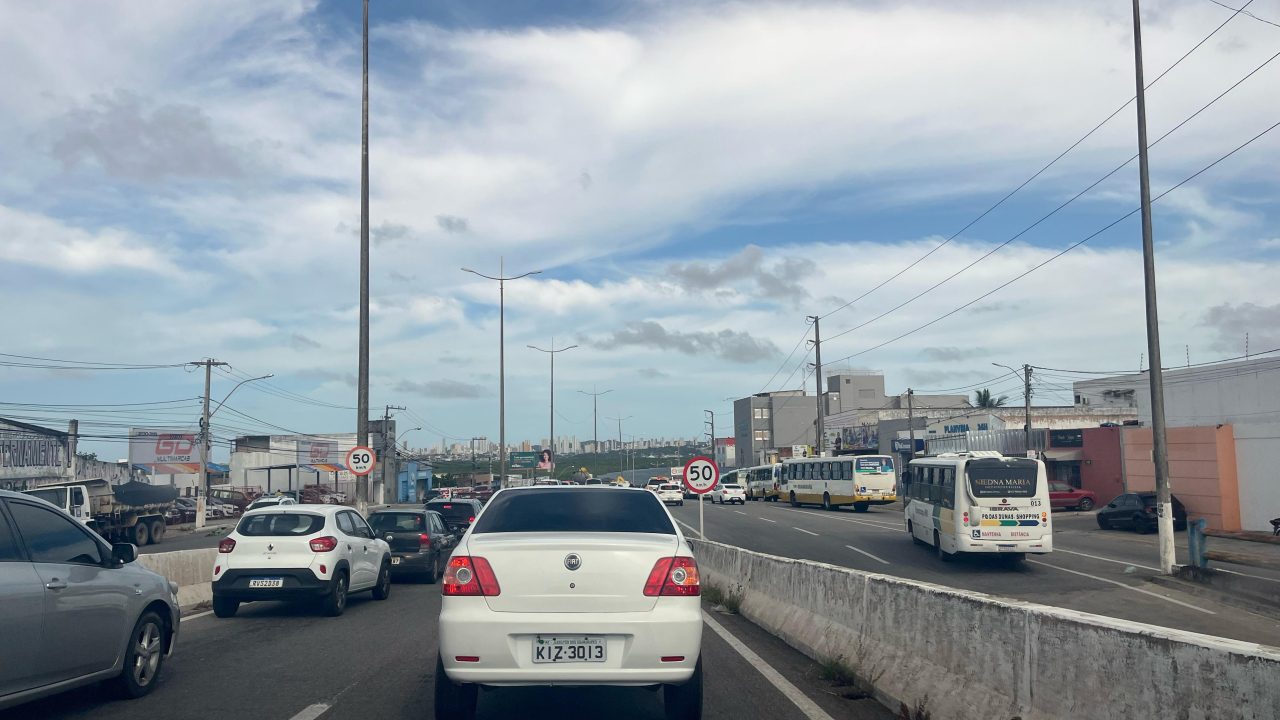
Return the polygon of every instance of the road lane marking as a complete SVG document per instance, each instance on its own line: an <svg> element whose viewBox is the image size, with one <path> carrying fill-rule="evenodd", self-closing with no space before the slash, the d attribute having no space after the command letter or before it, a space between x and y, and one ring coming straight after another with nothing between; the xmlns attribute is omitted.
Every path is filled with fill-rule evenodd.
<svg viewBox="0 0 1280 720"><path fill-rule="evenodd" d="M891 563L870 553L855 547L848 545L844 546L849 549L867 556L882 563L886 565L890 565Z"/></svg>
<svg viewBox="0 0 1280 720"><path fill-rule="evenodd" d="M1121 582L1057 566L1040 561L1027 559L1025 562L1034 564L1096 580L1102 582L1115 585L1128 590L1140 593L1184 607L1207 614L1216 615L1216 612L1181 601L1161 595L1155 592L1131 586Z"/></svg>
<svg viewBox="0 0 1280 720"><path fill-rule="evenodd" d="M748 514L740 510L735 510L734 512L738 513L736 514L746 515Z"/></svg>
<svg viewBox="0 0 1280 720"><path fill-rule="evenodd" d="M315 720L321 716L330 709L330 705L321 703L308 706L298 713L289 720Z"/></svg>
<svg viewBox="0 0 1280 720"><path fill-rule="evenodd" d="M1265 577L1231 570L1223 568L1213 568L1217 571L1255 579L1262 580L1274 583L1280 583L1280 579Z"/></svg>
<svg viewBox="0 0 1280 720"><path fill-rule="evenodd" d="M766 518L761 517L757 519L760 519L764 521L774 523L776 524L777 521L767 518Z"/></svg>
<svg viewBox="0 0 1280 720"><path fill-rule="evenodd" d="M180 616L180 622L185 622L214 614L211 610L203 612L188 616Z"/></svg>
<svg viewBox="0 0 1280 720"><path fill-rule="evenodd" d="M688 529L691 532L698 536L697 537L705 539L696 529L684 522L677 519L676 522Z"/></svg>
<svg viewBox="0 0 1280 720"><path fill-rule="evenodd" d="M856 523L883 530L894 531L905 531L901 525L888 525L873 521L860 520L851 518L838 517L828 513L821 513L791 509L785 509L783 510L819 517L846 522Z"/></svg>
<svg viewBox="0 0 1280 720"><path fill-rule="evenodd" d="M1159 572L1159 568L1144 565L1090 554L1074 551L1066 550L1060 547L1054 549L1054 552L1058 552L1071 554L1108 562L1150 570L1152 571Z"/></svg>
<svg viewBox="0 0 1280 720"><path fill-rule="evenodd" d="M704 622L732 648L760 673L804 714L808 720L832 720L834 719L797 687L785 678L779 671L768 664L757 654L717 622L704 610L703 615Z"/></svg>
<svg viewBox="0 0 1280 720"><path fill-rule="evenodd" d="M818 534L805 529L793 526L793 529L797 530L801 532L806 533L813 536L818 536Z"/></svg>

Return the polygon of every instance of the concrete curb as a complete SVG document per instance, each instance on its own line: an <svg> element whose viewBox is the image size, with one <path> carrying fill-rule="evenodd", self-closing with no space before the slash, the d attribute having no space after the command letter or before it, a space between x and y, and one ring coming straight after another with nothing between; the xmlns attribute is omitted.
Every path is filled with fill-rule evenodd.
<svg viewBox="0 0 1280 720"><path fill-rule="evenodd" d="M178 602L184 613L212 603L212 592L211 583L212 571L217 555L217 548L208 548L139 555L137 562L178 584Z"/></svg>
<svg viewBox="0 0 1280 720"><path fill-rule="evenodd" d="M854 669L876 698L892 709L927 699L927 709L936 718L967 720L1101 720L1151 716L1155 709L1167 708L1177 717L1222 720L1267 720L1280 705L1280 649L1013 600L824 564L755 553L719 543L691 539L704 581L740 598L739 613L817 661L838 659ZM1082 683L1077 676L1084 668L1094 677L1114 680Z"/></svg>
<svg viewBox="0 0 1280 720"><path fill-rule="evenodd" d="M1190 566L1176 566L1173 577L1157 575L1149 579L1153 583L1216 601L1280 621L1280 583L1254 579L1209 568L1203 569Z"/></svg>

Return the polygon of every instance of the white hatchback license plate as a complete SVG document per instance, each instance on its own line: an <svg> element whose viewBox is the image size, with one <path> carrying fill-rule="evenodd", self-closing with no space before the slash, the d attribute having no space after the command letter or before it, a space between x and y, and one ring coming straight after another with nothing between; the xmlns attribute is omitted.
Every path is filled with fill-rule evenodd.
<svg viewBox="0 0 1280 720"><path fill-rule="evenodd" d="M249 580L249 588L281 588L283 585L283 578L255 578Z"/></svg>
<svg viewBox="0 0 1280 720"><path fill-rule="evenodd" d="M401 563L401 558L399 557L393 556L391 559L391 564L393 565L397 565Z"/></svg>
<svg viewBox="0 0 1280 720"><path fill-rule="evenodd" d="M533 663L542 663L604 662L606 658L606 646L603 638L595 637L548 637L540 636L534 639L533 650Z"/></svg>

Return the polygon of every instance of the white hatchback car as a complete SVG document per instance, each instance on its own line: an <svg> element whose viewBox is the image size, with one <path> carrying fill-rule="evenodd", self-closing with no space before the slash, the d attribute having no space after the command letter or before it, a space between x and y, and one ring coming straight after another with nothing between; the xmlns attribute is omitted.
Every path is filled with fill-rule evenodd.
<svg viewBox="0 0 1280 720"><path fill-rule="evenodd" d="M213 610L218 618L233 617L242 602L269 600L317 600L327 615L338 616L344 611L349 593L370 590L377 601L389 597L391 584L389 544L375 535L363 517L351 508L329 505L289 505L252 510L244 514L234 531L220 542L212 576Z"/></svg>
<svg viewBox="0 0 1280 720"><path fill-rule="evenodd" d="M665 484L658 487L657 493L660 500L665 504L671 504L683 506L684 494L684 489L682 485L670 484Z"/></svg>
<svg viewBox="0 0 1280 720"><path fill-rule="evenodd" d="M441 720L473 719L480 686L661 686L668 720L697 720L702 714L701 612L699 572L690 548L656 494L638 488L607 492L585 487L508 488L496 493L454 551L443 580L435 686L435 714Z"/></svg>
<svg viewBox="0 0 1280 720"><path fill-rule="evenodd" d="M746 499L746 494L745 489L741 484L725 483L720 483L710 493L712 501L722 504L730 503L728 504L736 503L745 505Z"/></svg>

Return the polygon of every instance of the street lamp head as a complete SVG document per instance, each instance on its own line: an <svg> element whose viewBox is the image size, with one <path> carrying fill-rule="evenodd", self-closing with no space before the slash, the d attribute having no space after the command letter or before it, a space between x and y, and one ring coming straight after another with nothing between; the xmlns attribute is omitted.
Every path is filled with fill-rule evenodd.
<svg viewBox="0 0 1280 720"><path fill-rule="evenodd" d="M561 349L561 350L565 350L572 349L580 347L579 346L575 344Z"/></svg>

